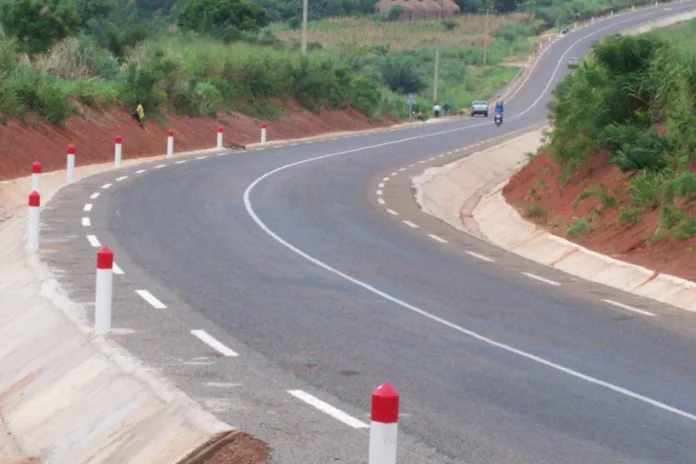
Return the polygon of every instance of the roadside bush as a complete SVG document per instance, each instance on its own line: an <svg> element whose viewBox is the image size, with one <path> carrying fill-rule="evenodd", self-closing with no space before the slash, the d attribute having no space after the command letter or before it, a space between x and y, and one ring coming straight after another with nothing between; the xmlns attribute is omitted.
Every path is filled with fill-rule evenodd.
<svg viewBox="0 0 696 464"><path fill-rule="evenodd" d="M590 223L587 219L583 218L575 218L573 222L566 232L566 235L576 238L582 236L586 234L590 231L591 227Z"/></svg>

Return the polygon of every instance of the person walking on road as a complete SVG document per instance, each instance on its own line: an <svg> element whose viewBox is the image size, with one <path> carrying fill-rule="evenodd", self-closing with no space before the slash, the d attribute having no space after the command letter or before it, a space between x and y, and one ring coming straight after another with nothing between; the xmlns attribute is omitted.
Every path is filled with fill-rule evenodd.
<svg viewBox="0 0 696 464"><path fill-rule="evenodd" d="M448 116L450 108L450 107L446 101L445 104L443 106L444 116Z"/></svg>
<svg viewBox="0 0 696 464"><path fill-rule="evenodd" d="M441 107L436 103L433 108L434 117L437 118L439 118L440 113L441 109Z"/></svg>

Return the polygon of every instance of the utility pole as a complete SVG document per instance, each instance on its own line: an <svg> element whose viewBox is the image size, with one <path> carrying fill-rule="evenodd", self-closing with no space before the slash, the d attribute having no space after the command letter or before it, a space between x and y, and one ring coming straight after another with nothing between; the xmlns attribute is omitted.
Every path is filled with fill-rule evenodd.
<svg viewBox="0 0 696 464"><path fill-rule="evenodd" d="M308 6L308 0L303 0L303 11L302 34L302 40L301 47L303 56L307 54L307 40Z"/></svg>
<svg viewBox="0 0 696 464"><path fill-rule="evenodd" d="M438 97L438 91L439 69L439 42L436 47L435 63L434 78L434 82L433 99L435 103L437 103Z"/></svg>
<svg viewBox="0 0 696 464"><path fill-rule="evenodd" d="M486 8L485 19L485 28L483 58L483 65L485 66L487 63L487 55L489 31L489 8L487 4Z"/></svg>

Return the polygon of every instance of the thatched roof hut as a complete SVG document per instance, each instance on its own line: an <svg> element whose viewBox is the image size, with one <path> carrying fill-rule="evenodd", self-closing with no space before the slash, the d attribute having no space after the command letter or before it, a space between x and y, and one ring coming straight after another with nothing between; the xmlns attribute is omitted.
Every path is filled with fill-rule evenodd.
<svg viewBox="0 0 696 464"><path fill-rule="evenodd" d="M442 7L434 0L419 0L426 8L426 19L433 20L438 20L442 18Z"/></svg>
<svg viewBox="0 0 696 464"><path fill-rule="evenodd" d="M450 19L459 14L461 10L459 6L452 0L439 0L440 5L442 9L442 15L443 19Z"/></svg>

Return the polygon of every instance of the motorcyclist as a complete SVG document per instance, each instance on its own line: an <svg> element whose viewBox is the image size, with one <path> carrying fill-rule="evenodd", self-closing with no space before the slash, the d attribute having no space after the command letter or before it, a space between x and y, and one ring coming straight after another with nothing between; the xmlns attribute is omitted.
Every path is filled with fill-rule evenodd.
<svg viewBox="0 0 696 464"><path fill-rule="evenodd" d="M502 124L502 122L504 109L503 104L500 100L496 103L495 110L495 117L497 118L499 117Z"/></svg>

